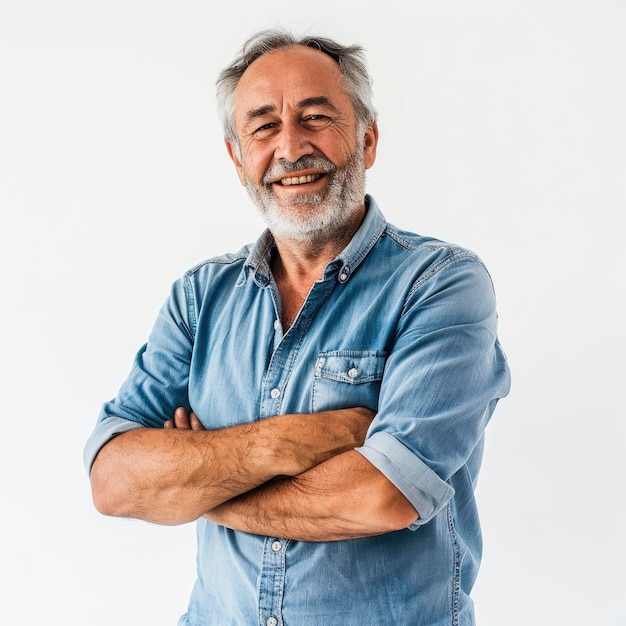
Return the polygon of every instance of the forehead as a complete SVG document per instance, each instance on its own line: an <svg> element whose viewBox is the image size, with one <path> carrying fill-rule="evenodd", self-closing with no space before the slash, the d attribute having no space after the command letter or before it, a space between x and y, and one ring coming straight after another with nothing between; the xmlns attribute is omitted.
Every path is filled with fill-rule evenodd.
<svg viewBox="0 0 626 626"><path fill-rule="evenodd" d="M280 111L285 105L294 106L307 99L323 96L329 99L337 108L352 107L352 103L344 86L342 73L337 63L328 55L316 49L300 45L296 45L269 52L256 59L244 72L235 91L235 116L239 117L254 109L261 107L273 107Z"/></svg>

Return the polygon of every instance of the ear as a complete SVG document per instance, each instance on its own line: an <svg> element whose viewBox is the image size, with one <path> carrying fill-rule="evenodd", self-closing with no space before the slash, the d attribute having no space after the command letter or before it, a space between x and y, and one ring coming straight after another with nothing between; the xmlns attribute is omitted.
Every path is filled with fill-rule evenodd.
<svg viewBox="0 0 626 626"><path fill-rule="evenodd" d="M364 154L365 168L368 169L375 163L378 140L378 129L377 122L373 121L366 129L364 139Z"/></svg>
<svg viewBox="0 0 626 626"><path fill-rule="evenodd" d="M245 186L245 180L243 164L238 156L238 151L234 145L229 141L225 141L226 146L229 156L233 162L236 168L237 174L242 185Z"/></svg>

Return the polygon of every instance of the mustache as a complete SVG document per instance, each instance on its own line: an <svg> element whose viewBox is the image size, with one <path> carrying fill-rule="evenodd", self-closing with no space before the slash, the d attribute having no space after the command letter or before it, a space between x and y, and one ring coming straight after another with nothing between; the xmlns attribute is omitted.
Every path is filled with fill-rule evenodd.
<svg viewBox="0 0 626 626"><path fill-rule="evenodd" d="M307 169L313 169L321 171L327 174L334 173L337 168L331 161L323 157L310 155L304 155L294 162L282 160L270 166L263 176L263 183L268 184L278 179L283 178L293 173Z"/></svg>

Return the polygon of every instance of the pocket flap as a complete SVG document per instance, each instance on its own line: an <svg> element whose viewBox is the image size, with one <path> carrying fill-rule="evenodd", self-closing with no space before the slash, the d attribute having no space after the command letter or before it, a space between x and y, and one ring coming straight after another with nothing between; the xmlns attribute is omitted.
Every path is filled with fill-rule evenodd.
<svg viewBox="0 0 626 626"><path fill-rule="evenodd" d="M315 377L353 384L366 383L382 379L385 361L385 352L369 350L337 350L319 354L316 362Z"/></svg>

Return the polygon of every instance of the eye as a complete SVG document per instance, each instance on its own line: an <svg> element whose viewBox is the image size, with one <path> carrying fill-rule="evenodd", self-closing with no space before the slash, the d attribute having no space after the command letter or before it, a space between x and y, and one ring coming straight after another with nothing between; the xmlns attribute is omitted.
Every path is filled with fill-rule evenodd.
<svg viewBox="0 0 626 626"><path fill-rule="evenodd" d="M303 118L302 122L304 126L310 129L315 130L322 129L328 126L332 123L332 118L326 115L322 114L311 114Z"/></svg>
<svg viewBox="0 0 626 626"><path fill-rule="evenodd" d="M261 138L270 136L274 132L278 125L272 122L264 124L257 128L253 131L254 135Z"/></svg>

